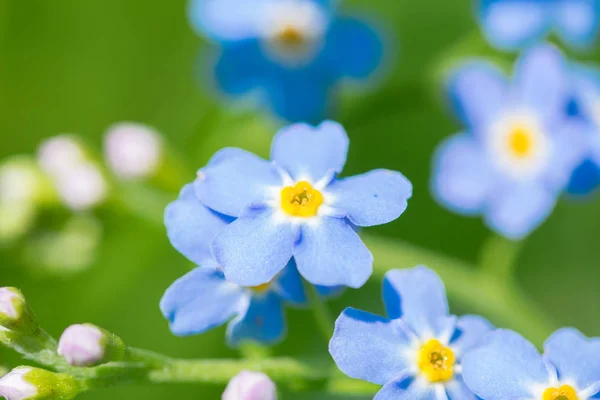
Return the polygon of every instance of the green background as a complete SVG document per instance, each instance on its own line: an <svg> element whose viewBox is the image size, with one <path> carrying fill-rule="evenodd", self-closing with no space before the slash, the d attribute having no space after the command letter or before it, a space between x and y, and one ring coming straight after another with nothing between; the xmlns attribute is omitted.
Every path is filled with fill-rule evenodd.
<svg viewBox="0 0 600 400"><path fill-rule="evenodd" d="M0 0L0 157L33 152L41 139L63 132L78 133L99 150L103 131L112 123L124 120L145 122L159 129L194 169L204 165L211 153L225 145L238 145L264 153L276 122L224 110L229 104L200 85L194 71L199 62L210 63L209 45L191 31L185 18L185 0ZM343 10L378 19L389 35L393 66L374 88L361 95L344 95L336 119L343 123L352 139L346 175L383 167L402 171L414 183L414 195L405 214L396 222L371 230L468 261L475 261L480 247L490 233L478 219L460 217L443 209L432 200L428 187L432 151L442 139L460 129L435 91L431 73L444 53L458 41L477 32L469 0L353 0L344 1ZM223 344L224 327L196 337L180 338L171 335L157 305L161 296L171 282L193 266L170 246L163 227L116 210L104 209L98 212L104 222L104 237L97 262L88 270L70 278L31 274L13 249L0 249L0 286L16 286L24 290L44 327L57 337L68 324L91 321L119 334L129 344L183 357L220 357L237 355ZM560 324L576 326L589 335L600 335L598 280L600 276L600 198L563 199L549 220L526 241L517 266L517 280ZM224 388L200 385L149 387L120 387L82 395L86 399L162 398L217 399ZM277 354L305 355L326 352L309 312L289 309L289 337L273 351ZM349 291L331 304L336 315L347 305L382 313L379 283L374 279L360 291ZM15 354L0 349L0 363L13 366L20 362ZM284 395L284 399L320 397Z"/></svg>

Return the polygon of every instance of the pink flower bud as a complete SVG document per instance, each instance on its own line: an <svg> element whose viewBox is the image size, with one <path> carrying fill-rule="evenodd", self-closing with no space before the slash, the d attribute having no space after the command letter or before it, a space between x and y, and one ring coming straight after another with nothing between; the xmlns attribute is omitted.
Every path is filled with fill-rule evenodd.
<svg viewBox="0 0 600 400"><path fill-rule="evenodd" d="M83 367L96 365L104 358L105 350L103 344L104 333L98 328L92 325L87 325L77 324L69 327L64 331L59 341L58 350L58 354L64 357L70 365Z"/></svg>
<svg viewBox="0 0 600 400"><path fill-rule="evenodd" d="M268 376L262 373L247 371L243 371L231 379L222 397L222 400L277 400L276 387L275 385Z"/></svg>
<svg viewBox="0 0 600 400"><path fill-rule="evenodd" d="M29 374L33 369L29 367L19 367L0 378L0 396L8 400L22 400L34 398L37 395L38 391L37 387L25 379L25 375Z"/></svg>

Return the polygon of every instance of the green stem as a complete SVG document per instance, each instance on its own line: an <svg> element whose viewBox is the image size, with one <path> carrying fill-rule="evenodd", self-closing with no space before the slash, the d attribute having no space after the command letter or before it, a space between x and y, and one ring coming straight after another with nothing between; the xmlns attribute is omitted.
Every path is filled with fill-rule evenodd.
<svg viewBox="0 0 600 400"><path fill-rule="evenodd" d="M374 255L375 263L375 274L381 276L390 269L411 267L422 264L435 270L444 282L451 300L462 308L485 316L498 326L511 328L520 332L539 346L557 326L533 300L526 296L518 286L511 280L502 281L495 276L484 272L473 265L396 240L392 240L370 235L363 235L363 240Z"/></svg>
<svg viewBox="0 0 600 400"><path fill-rule="evenodd" d="M305 281L304 280L305 291L309 299L310 305L317 325L326 343L328 343L333 335L334 327L334 322L329 309L317 291L315 286Z"/></svg>

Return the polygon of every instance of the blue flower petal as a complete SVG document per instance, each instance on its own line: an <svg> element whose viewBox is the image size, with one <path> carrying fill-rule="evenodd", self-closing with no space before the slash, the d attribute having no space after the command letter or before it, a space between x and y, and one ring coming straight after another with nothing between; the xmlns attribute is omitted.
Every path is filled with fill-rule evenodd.
<svg viewBox="0 0 600 400"><path fill-rule="evenodd" d="M348 218L355 226L373 226L388 223L398 218L407 209L407 201L412 195L412 183L400 173L394 171L379 169L364 174L335 181L327 189L327 193L333 197L333 207L347 213Z"/></svg>
<svg viewBox="0 0 600 400"><path fill-rule="evenodd" d="M307 299L302 279L297 270L294 258L292 258L286 267L277 277L271 289L288 302L297 305L304 305L307 303Z"/></svg>
<svg viewBox="0 0 600 400"><path fill-rule="evenodd" d="M254 39L250 39L237 42L224 44L222 47L222 52L216 64L214 73L216 82L220 90L229 95L235 96L245 94L264 85L269 74L272 69L271 62L265 58L260 42ZM245 68L240 68L241 64Z"/></svg>
<svg viewBox="0 0 600 400"><path fill-rule="evenodd" d="M321 217L317 224L303 224L301 234L301 239L295 250L294 255L299 271L306 280L315 285L329 286L344 285L354 288L358 288L364 285L372 273L373 257L351 225L344 219L329 217Z"/></svg>
<svg viewBox="0 0 600 400"><path fill-rule="evenodd" d="M335 297L339 295L345 290L345 286L325 286L315 285L318 294L321 296L326 298Z"/></svg>
<svg viewBox="0 0 600 400"><path fill-rule="evenodd" d="M508 330L497 330L487 335L479 346L464 355L462 361L462 372L464 381L473 392L483 399L490 400L536 398L535 390L536 386L549 384L549 375L542 358L534 345L515 332Z"/></svg>
<svg viewBox="0 0 600 400"><path fill-rule="evenodd" d="M327 114L332 80L328 74L324 75L320 70L321 63L314 63L309 67L298 70L287 70L282 67L269 72L269 79L264 88L268 100L274 113L285 120L292 122L305 122L315 124L323 120Z"/></svg>
<svg viewBox="0 0 600 400"><path fill-rule="evenodd" d="M216 267L216 262L211 252L210 244L218 232L225 227L230 220L214 212L202 204L196 196L192 184L188 184L182 190L178 199L167 206L164 217L168 237L175 248L194 263L206 267Z"/></svg>
<svg viewBox="0 0 600 400"><path fill-rule="evenodd" d="M586 47L593 44L597 36L600 19L600 3L596 0L572 0L564 1L557 1L556 9L554 15L560 36L567 42L572 45L580 47Z"/></svg>
<svg viewBox="0 0 600 400"><path fill-rule="evenodd" d="M585 159L589 152L589 143L587 139L587 135L597 134L594 132L590 132L587 124L584 123L578 119L571 119L563 123L561 128L556 131L553 138L552 153L545 175L545 182L549 187L561 192L568 184L575 170Z"/></svg>
<svg viewBox="0 0 600 400"><path fill-rule="evenodd" d="M250 212L242 216L226 227L214 240L212 244L213 253L219 264L223 269L228 280L244 286L257 286L271 281L288 263L292 256L297 234L290 223L276 220L271 209L263 209Z"/></svg>
<svg viewBox="0 0 600 400"><path fill-rule="evenodd" d="M567 190L570 194L577 195L588 195L600 186L600 168L596 163L588 159L587 159L575 169L568 185Z"/></svg>
<svg viewBox="0 0 600 400"><path fill-rule="evenodd" d="M387 313L390 318L400 318L415 331L418 336L425 337L431 335L438 337L447 335L449 311L445 288L442 281L435 272L424 266L420 266L404 270L393 270L386 273L383 284L383 297Z"/></svg>
<svg viewBox="0 0 600 400"><path fill-rule="evenodd" d="M214 156L219 162L212 161L198 173L198 179L194 182L196 195L203 204L220 213L230 216L237 217L252 204L264 201L270 196L269 187L281 185L281 178L274 166L270 163L248 152L239 150L223 149ZM228 156L223 156L223 152Z"/></svg>
<svg viewBox="0 0 600 400"><path fill-rule="evenodd" d="M508 95L508 84L502 71L488 62L470 62L454 71L448 80L447 89L453 109L463 123L476 133L486 129L504 110Z"/></svg>
<svg viewBox="0 0 600 400"><path fill-rule="evenodd" d="M557 194L549 190L540 184L530 183L520 185L500 191L492 198L486 211L485 220L488 225L495 231L509 239L514 240L520 240L526 236L542 224L551 213L556 203L557 198Z"/></svg>
<svg viewBox="0 0 600 400"><path fill-rule="evenodd" d="M383 57L384 49L382 38L374 28L363 21L349 17L341 17L333 21L326 39L326 47L324 50L324 54L328 59L333 72L338 76L345 76L358 79L363 79L369 77L377 68L381 63Z"/></svg>
<svg viewBox="0 0 600 400"><path fill-rule="evenodd" d="M474 137L466 134L459 134L448 139L440 145L434 157L434 172L432 178L432 190L436 199L446 207L459 213L471 215L481 212L488 198L491 194L497 182L496 172L487 157L484 150Z"/></svg>
<svg viewBox="0 0 600 400"><path fill-rule="evenodd" d="M271 151L271 159L290 174L295 181L306 180L315 183L332 172L338 173L342 171L345 163L349 145L349 139L344 129L340 124L330 121L325 121L315 128L305 124L295 124L281 129L274 138Z"/></svg>
<svg viewBox="0 0 600 400"><path fill-rule="evenodd" d="M374 400L447 400L446 394L441 385L438 390L436 390L436 385L431 385L419 380L410 381L405 378L401 378L388 383L378 392L374 398Z"/></svg>
<svg viewBox="0 0 600 400"><path fill-rule="evenodd" d="M479 400L477 396L471 391L461 379L454 379L444 385L445 387L448 398L448 400Z"/></svg>
<svg viewBox="0 0 600 400"><path fill-rule="evenodd" d="M254 295L247 311L244 315L231 322L227 331L228 343L232 346L237 346L245 341L253 341L266 344L273 344L279 342L285 337L286 331L286 326L283 305L279 296L274 293L267 293L263 295Z"/></svg>
<svg viewBox="0 0 600 400"><path fill-rule="evenodd" d="M544 357L556 367L560 381L575 382L578 388L582 390L600 382L600 339L596 338L590 339L586 338L581 332L573 328L564 328L557 331L550 336L545 343L544 348Z"/></svg>
<svg viewBox="0 0 600 400"><path fill-rule="evenodd" d="M350 377L363 380L382 385L393 379L411 366L411 361L402 356L403 349L410 349L411 341L407 334L397 322L362 311L347 307L336 321L334 333L329 345L329 351L340 370Z"/></svg>
<svg viewBox="0 0 600 400"><path fill-rule="evenodd" d="M259 26L260 17L259 13L261 9L260 5L267 2L268 0L241 1L237 0L191 0L189 4L188 13L189 19L192 26L199 34L208 36L220 40L234 41L243 39L257 35Z"/></svg>
<svg viewBox="0 0 600 400"><path fill-rule="evenodd" d="M551 45L540 45L526 52L518 61L516 71L516 95L522 106L528 107L540 115L548 123L562 117L567 104L568 94L568 87L566 63L564 57L558 49Z"/></svg>
<svg viewBox="0 0 600 400"><path fill-rule="evenodd" d="M457 358L460 359L464 353L473 348L480 343L486 333L493 329L493 325L484 318L476 315L466 315L458 318L456 325L456 330L451 340L451 346Z"/></svg>
<svg viewBox="0 0 600 400"><path fill-rule="evenodd" d="M177 335L190 335L204 332L212 328L223 324L237 314L244 313L249 303L249 298L244 289L225 280L222 272L212 268L198 267L173 283L161 299L160 308L165 318L169 320L171 331Z"/></svg>
<svg viewBox="0 0 600 400"><path fill-rule="evenodd" d="M505 49L516 49L530 46L536 42L549 31L551 22L551 2L534 0L479 0L478 15L488 40L497 47Z"/></svg>

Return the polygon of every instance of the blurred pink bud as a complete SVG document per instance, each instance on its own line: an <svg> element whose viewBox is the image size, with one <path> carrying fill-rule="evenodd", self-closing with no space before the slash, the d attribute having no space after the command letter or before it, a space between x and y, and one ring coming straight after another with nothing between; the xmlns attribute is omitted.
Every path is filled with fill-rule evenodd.
<svg viewBox="0 0 600 400"><path fill-rule="evenodd" d="M42 169L47 173L51 175L61 174L85 160L85 154L81 147L73 138L68 135L60 135L48 139L42 142L38 148L37 157L39 163Z"/></svg>
<svg viewBox="0 0 600 400"><path fill-rule="evenodd" d="M67 206L75 210L84 210L95 206L101 203L106 199L108 190L106 182L99 169L93 164L89 162L84 162L79 164L74 165L68 170L55 176L55 185L60 196Z"/></svg>
<svg viewBox="0 0 600 400"><path fill-rule="evenodd" d="M105 135L104 151L107 162L115 174L125 179L136 179L150 177L156 172L161 162L162 150L162 141L159 133L152 128L142 124L126 122L117 124L109 128Z"/></svg>
<svg viewBox="0 0 600 400"><path fill-rule="evenodd" d="M15 320L19 318L19 312L16 307L16 302L19 301L21 296L19 292L17 292L12 288L4 287L0 289L0 314L2 314L4 318Z"/></svg>
<svg viewBox="0 0 600 400"><path fill-rule="evenodd" d="M105 348L103 344L105 337L104 331L92 325L82 324L77 324L69 327L64 331L59 341L58 348L58 354L62 356L70 365L84 367L100 364L105 355Z"/></svg>
<svg viewBox="0 0 600 400"><path fill-rule="evenodd" d="M26 380L25 376L33 370L29 367L19 367L0 378L0 396L8 400L22 400L34 398L37 394L38 390L36 386Z"/></svg>
<svg viewBox="0 0 600 400"><path fill-rule="evenodd" d="M243 371L231 379L222 397L222 400L277 400L276 387L275 385L268 376L262 373L247 371Z"/></svg>

